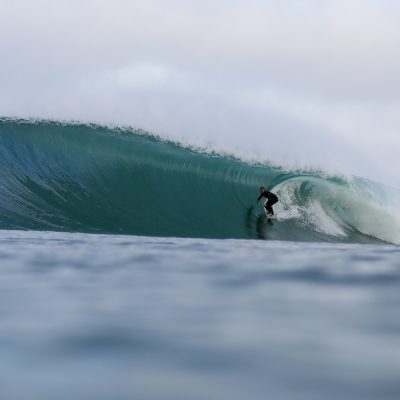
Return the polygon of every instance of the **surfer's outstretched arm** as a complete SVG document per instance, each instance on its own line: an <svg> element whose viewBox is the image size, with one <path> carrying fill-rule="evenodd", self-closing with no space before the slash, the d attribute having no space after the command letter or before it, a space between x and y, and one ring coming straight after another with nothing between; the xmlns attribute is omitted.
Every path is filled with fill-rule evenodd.
<svg viewBox="0 0 400 400"><path fill-rule="evenodd" d="M259 200L263 197L263 194L262 194L258 197L257 202L258 204Z"/></svg>

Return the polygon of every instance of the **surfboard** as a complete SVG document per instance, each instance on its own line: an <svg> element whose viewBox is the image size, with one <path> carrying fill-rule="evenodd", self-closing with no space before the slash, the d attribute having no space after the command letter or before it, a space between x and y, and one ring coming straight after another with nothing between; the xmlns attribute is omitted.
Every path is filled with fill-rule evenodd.
<svg viewBox="0 0 400 400"><path fill-rule="evenodd" d="M277 218L276 214L272 215L268 214L266 210L265 212L265 216L266 214L267 219L272 220L276 220Z"/></svg>

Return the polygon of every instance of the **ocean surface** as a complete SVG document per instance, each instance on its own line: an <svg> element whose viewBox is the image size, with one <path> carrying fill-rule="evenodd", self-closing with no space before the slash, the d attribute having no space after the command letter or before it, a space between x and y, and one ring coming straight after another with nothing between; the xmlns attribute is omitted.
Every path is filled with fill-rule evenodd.
<svg viewBox="0 0 400 400"><path fill-rule="evenodd" d="M399 191L359 177L333 176L318 170L290 170L265 162L256 162L181 145L141 131L84 124L1 118L0 131L0 398L9 400L54 399L170 400L324 399L400 399L400 254ZM261 184L278 194L277 221L267 221L261 206L254 204Z"/></svg>
<svg viewBox="0 0 400 400"><path fill-rule="evenodd" d="M174 400L205 399L400 399L400 250L397 246L377 245L303 243L277 241L166 238L68 233L0 231L0 347L1 351L0 388L1 399L169 399Z"/></svg>

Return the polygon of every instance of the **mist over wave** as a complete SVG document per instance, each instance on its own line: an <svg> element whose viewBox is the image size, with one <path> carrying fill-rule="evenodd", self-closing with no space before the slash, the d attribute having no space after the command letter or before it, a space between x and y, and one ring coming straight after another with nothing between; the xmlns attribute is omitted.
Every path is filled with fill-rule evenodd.
<svg viewBox="0 0 400 400"><path fill-rule="evenodd" d="M347 242L368 242L385 241L400 244L399 194L394 190L362 178L330 176L322 172L307 170L293 171L266 163L250 163L235 157L186 147L142 131L125 128L113 128L90 124L1 118L0 126L0 229L21 229L133 234L138 235L218 238L259 238L281 240ZM276 222L267 223L262 207L255 204L260 184L278 194L280 201L275 207L278 217Z"/></svg>

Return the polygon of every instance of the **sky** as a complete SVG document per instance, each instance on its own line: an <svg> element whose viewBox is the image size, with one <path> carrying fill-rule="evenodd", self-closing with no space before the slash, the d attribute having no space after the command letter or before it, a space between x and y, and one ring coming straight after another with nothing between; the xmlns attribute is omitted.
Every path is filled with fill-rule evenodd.
<svg viewBox="0 0 400 400"><path fill-rule="evenodd" d="M0 0L0 116L28 117L86 121L137 127L188 143L205 146L259 160L267 160L289 166L321 167L331 171L365 176L400 188L400 2L385 0L198 0Z"/></svg>

